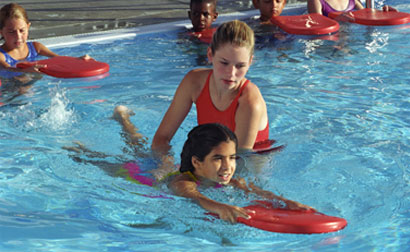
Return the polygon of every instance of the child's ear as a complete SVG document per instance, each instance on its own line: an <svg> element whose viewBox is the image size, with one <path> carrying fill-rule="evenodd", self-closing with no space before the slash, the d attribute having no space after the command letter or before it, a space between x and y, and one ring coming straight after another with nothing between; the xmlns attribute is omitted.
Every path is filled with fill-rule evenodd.
<svg viewBox="0 0 410 252"><path fill-rule="evenodd" d="M255 9L259 9L259 0L252 0L253 5Z"/></svg>
<svg viewBox="0 0 410 252"><path fill-rule="evenodd" d="M219 14L217 13L219 12L215 12L213 17L213 21L212 22L216 21L217 18Z"/></svg>
<svg viewBox="0 0 410 252"><path fill-rule="evenodd" d="M192 11L188 10L188 17L191 21L192 20L191 17L191 12Z"/></svg>
<svg viewBox="0 0 410 252"><path fill-rule="evenodd" d="M192 156L191 158L191 162L193 166L196 170L198 169L201 161L195 156Z"/></svg>
<svg viewBox="0 0 410 252"><path fill-rule="evenodd" d="M207 51L207 55L209 63L212 63L213 56L211 47L208 47Z"/></svg>

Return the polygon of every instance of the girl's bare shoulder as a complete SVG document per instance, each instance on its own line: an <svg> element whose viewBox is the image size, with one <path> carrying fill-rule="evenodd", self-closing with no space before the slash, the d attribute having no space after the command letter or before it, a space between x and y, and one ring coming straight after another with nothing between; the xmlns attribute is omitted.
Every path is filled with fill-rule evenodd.
<svg viewBox="0 0 410 252"><path fill-rule="evenodd" d="M181 84L181 85L187 92L185 93L189 93L192 98L193 101L195 102L197 98L200 94L203 88L208 77L212 70L204 68L199 68L201 69L195 69L190 71L184 78Z"/></svg>
<svg viewBox="0 0 410 252"><path fill-rule="evenodd" d="M211 69L203 68L196 68L198 69L194 69L189 72L188 73L185 77L193 80L200 81L202 79L206 79L211 71L212 71Z"/></svg>

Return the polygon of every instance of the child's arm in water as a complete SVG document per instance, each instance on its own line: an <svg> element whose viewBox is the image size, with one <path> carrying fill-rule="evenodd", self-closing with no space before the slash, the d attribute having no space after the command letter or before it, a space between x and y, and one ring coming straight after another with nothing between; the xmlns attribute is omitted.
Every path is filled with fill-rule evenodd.
<svg viewBox="0 0 410 252"><path fill-rule="evenodd" d="M251 217L247 213L254 212L243 208L222 203L213 200L205 196L198 191L196 182L192 180L189 176L185 174L180 174L170 183L170 187L176 195L192 199L196 202L203 208L213 213L218 214L219 218L232 223L236 223L237 217L242 217L248 219Z"/></svg>
<svg viewBox="0 0 410 252"><path fill-rule="evenodd" d="M38 42L33 42L36 49L39 55L40 55L48 57L53 57L60 56L52 51L44 45ZM80 58L86 60L93 59L87 54L84 55L77 58Z"/></svg>
<svg viewBox="0 0 410 252"><path fill-rule="evenodd" d="M41 43L37 42L33 42L34 45L38 54L44 56L48 57L52 57L59 56L59 55L55 53L48 48L44 45Z"/></svg>
<svg viewBox="0 0 410 252"><path fill-rule="evenodd" d="M282 202L286 204L286 208L290 209L291 210L315 210L311 207L295 201L289 200L283 197L277 195L272 192L264 190L256 186L252 183L249 183L247 187L245 180L243 178L239 178L237 179L233 179L231 180L231 184L243 190L248 193L254 193L260 196L269 200L277 200Z"/></svg>

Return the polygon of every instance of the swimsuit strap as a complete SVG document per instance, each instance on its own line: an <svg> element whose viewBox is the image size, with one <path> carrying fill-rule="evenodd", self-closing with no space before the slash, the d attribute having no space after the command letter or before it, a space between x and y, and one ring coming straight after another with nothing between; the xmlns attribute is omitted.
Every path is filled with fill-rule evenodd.
<svg viewBox="0 0 410 252"><path fill-rule="evenodd" d="M197 183L198 186L200 183L199 181L194 174L190 171L187 171L182 173L185 174L189 176L193 181Z"/></svg>
<svg viewBox="0 0 410 252"><path fill-rule="evenodd" d="M196 186L200 186L200 182L198 178L190 171L185 171L187 172L182 173L188 175L190 178L194 180L194 182L198 185ZM214 188L218 188L222 187L222 185L218 183L216 183L216 186L215 184Z"/></svg>

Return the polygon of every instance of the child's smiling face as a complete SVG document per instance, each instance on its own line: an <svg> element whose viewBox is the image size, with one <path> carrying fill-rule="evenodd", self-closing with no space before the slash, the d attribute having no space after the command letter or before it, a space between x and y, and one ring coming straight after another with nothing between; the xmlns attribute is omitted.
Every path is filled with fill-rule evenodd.
<svg viewBox="0 0 410 252"><path fill-rule="evenodd" d="M205 178L217 183L222 184L228 184L235 172L236 168L236 147L235 142L231 141L223 142L213 148L211 152L207 155L205 157L203 161L201 161L194 156L192 158L192 162L195 169L195 175L201 177Z"/></svg>

